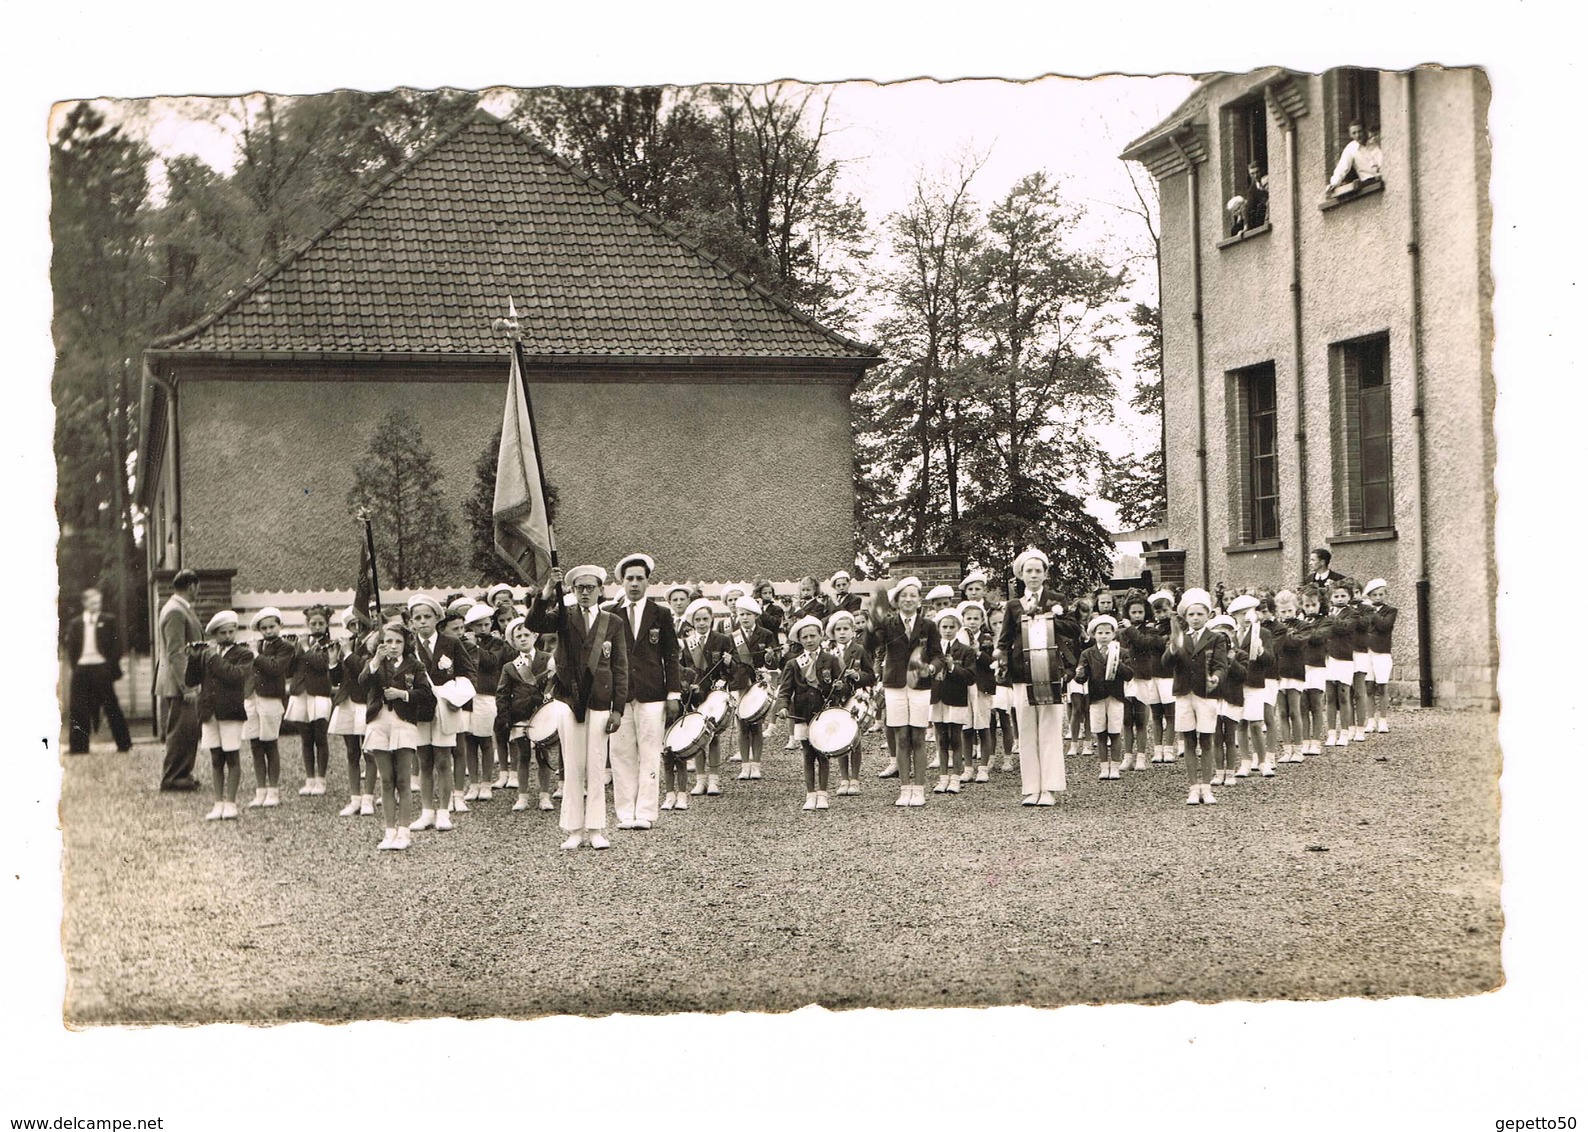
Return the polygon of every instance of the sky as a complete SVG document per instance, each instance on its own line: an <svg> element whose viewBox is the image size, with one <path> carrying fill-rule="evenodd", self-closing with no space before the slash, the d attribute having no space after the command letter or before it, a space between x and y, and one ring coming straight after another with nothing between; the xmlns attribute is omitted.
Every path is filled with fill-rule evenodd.
<svg viewBox="0 0 1588 1132"><path fill-rule="evenodd" d="M0 829L0 909L8 929L0 1116L164 1116L166 1129L317 1127L368 1120L373 1090L420 1065L454 1066L453 1086L403 1090L408 1119L590 1122L579 1098L609 1094L618 1064L654 1124L697 1129L786 1124L764 1110L770 1092L802 1075L810 1090L798 1116L827 1123L1216 1129L1495 1129L1503 1119L1588 1115L1581 1065L1584 994L1574 755L1588 748L1588 720L1560 656L1577 645L1571 619L1545 614L1539 600L1579 570L1582 422L1588 415L1580 336L1584 247L1562 188L1582 182L1583 149L1560 143L1563 109L1580 102L1581 60L1559 2L1454 0L1438 9L1396 0L1214 9L1168 0L1089 5L983 3L952 8L818 1L730 13L719 3L569 5L418 12L278 0L267 10L176 0L152 6L80 0L69 6L22 5L8 13L9 66L0 70L0 154L8 368L4 506L9 648L0 655L7 700L9 808ZM546 1020L542 1022L68 1031L61 1025L59 763L44 738L57 728L54 664L43 659L54 635L47 119L51 103L101 95L453 85L685 82L952 76L1241 71L1278 62L1308 71L1354 62L1402 68L1428 62L1484 64L1492 79L1498 545L1506 987L1467 999L876 1012L683 1019ZM931 1051L955 1050L959 1070L971 1048L971 1069L948 1080L935 1070ZM923 135L959 133L950 120L918 124ZM551 979L556 956L524 957ZM1010 119L975 136L1013 137Z"/></svg>

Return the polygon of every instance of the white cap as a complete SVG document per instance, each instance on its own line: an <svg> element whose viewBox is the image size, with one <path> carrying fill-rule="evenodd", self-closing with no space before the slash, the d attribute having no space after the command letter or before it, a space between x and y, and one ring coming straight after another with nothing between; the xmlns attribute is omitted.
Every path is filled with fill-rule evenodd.
<svg viewBox="0 0 1588 1132"><path fill-rule="evenodd" d="M273 618L279 623L283 620L281 612L273 606L267 606L256 612L250 620L250 629L257 630L261 621L266 619Z"/></svg>
<svg viewBox="0 0 1588 1132"><path fill-rule="evenodd" d="M986 586L989 580L986 574L982 571L978 569L970 571L960 583L961 589L975 582L980 582Z"/></svg>
<svg viewBox="0 0 1588 1132"><path fill-rule="evenodd" d="M751 597L741 595L734 603L734 612L749 612L757 616L763 612L761 604Z"/></svg>
<svg viewBox="0 0 1588 1132"><path fill-rule="evenodd" d="M497 583L488 588L486 592L486 601L494 604L498 595L505 592L511 597L512 591L512 587L506 583Z"/></svg>
<svg viewBox="0 0 1588 1132"><path fill-rule="evenodd" d="M923 587L920 579L912 575L900 580L887 590L888 601L896 603L897 595L905 588L913 586L919 590Z"/></svg>
<svg viewBox="0 0 1588 1132"><path fill-rule="evenodd" d="M1157 591L1150 595L1148 600L1150 605L1155 605L1160 602L1166 602L1173 606L1175 597L1171 591L1165 589Z"/></svg>
<svg viewBox="0 0 1588 1132"><path fill-rule="evenodd" d="M465 625L471 625L484 621L490 621L494 614L494 607L483 603L474 603L463 616Z"/></svg>
<svg viewBox="0 0 1588 1132"><path fill-rule="evenodd" d="M987 612L984 604L980 601L972 599L968 599L958 604L957 609L963 623L964 614L967 609L974 608L981 611L985 617Z"/></svg>
<svg viewBox="0 0 1588 1132"><path fill-rule="evenodd" d="M578 578L587 576L593 578L598 586L604 585L608 579L605 569L595 565L587 564L574 567L564 572L564 581L571 586L576 582Z"/></svg>
<svg viewBox="0 0 1588 1132"><path fill-rule="evenodd" d="M422 605L426 605L433 609L438 618L444 614L445 610L437 599L427 594L419 593L410 597L407 603L407 607L410 611Z"/></svg>
<svg viewBox="0 0 1588 1132"><path fill-rule="evenodd" d="M955 606L948 606L929 616L931 621L936 624L945 619L950 619L954 621L956 625L963 626L963 619Z"/></svg>
<svg viewBox="0 0 1588 1132"><path fill-rule="evenodd" d="M713 609L712 603L705 597L693 600L686 608L683 614L683 620L687 622L691 621L695 613L703 610L712 613Z"/></svg>
<svg viewBox="0 0 1588 1132"><path fill-rule="evenodd" d="M218 629L227 627L236 628L240 622L238 616L233 610L220 610L212 616L206 626L206 633L211 633Z"/></svg>
<svg viewBox="0 0 1588 1132"><path fill-rule="evenodd" d="M1226 612L1232 616L1258 607L1259 602L1256 597L1249 595L1240 595L1230 600L1226 607Z"/></svg>
<svg viewBox="0 0 1588 1132"><path fill-rule="evenodd" d="M1214 607L1211 597L1206 590L1199 588L1192 588L1185 591L1178 605L1178 612L1183 615L1190 606L1200 604L1210 613Z"/></svg>
<svg viewBox="0 0 1588 1132"><path fill-rule="evenodd" d="M1013 571L1017 577L1021 575L1023 565L1027 561L1033 559L1040 561L1045 568L1051 568L1050 558L1042 551L1034 547L1029 547L1017 556L1012 565Z"/></svg>
<svg viewBox="0 0 1588 1132"><path fill-rule="evenodd" d="M635 564L641 564L645 569L647 577L654 573L655 567L654 560L648 555L636 552L625 556L617 564L617 576L621 577L628 567Z"/></svg>
<svg viewBox="0 0 1588 1132"><path fill-rule="evenodd" d="M790 638L797 641L800 633L807 627L815 628L819 634L823 633L823 624L819 619L813 616L805 616L800 619L790 628L789 633Z"/></svg>
<svg viewBox="0 0 1588 1132"><path fill-rule="evenodd" d="M1368 583L1364 590L1364 596L1369 596L1378 589L1387 589L1387 582L1381 578L1375 578Z"/></svg>
<svg viewBox="0 0 1588 1132"><path fill-rule="evenodd" d="M1218 615L1210 620L1207 624L1208 629L1227 628L1234 631L1238 628L1234 619L1228 615Z"/></svg>
<svg viewBox="0 0 1588 1132"><path fill-rule="evenodd" d="M1117 619L1108 614L1102 614L1092 617L1087 626L1087 636L1093 635L1097 627L1106 624L1117 631L1118 627Z"/></svg>
<svg viewBox="0 0 1588 1132"><path fill-rule="evenodd" d="M510 641L513 631L517 628L525 626L526 622L524 617L520 616L512 619L508 622L505 628L505 635Z"/></svg>
<svg viewBox="0 0 1588 1132"><path fill-rule="evenodd" d="M936 601L945 599L952 600L955 595L954 589L946 584L941 584L932 588L926 595L926 600Z"/></svg>
<svg viewBox="0 0 1588 1132"><path fill-rule="evenodd" d="M826 624L826 631L830 634L838 623L846 621L852 625L855 621L854 615L847 610L840 609L836 611L828 617Z"/></svg>
<svg viewBox="0 0 1588 1132"><path fill-rule="evenodd" d="M831 583L835 583L840 580L852 580L851 576L847 571L839 570L833 574L829 581Z"/></svg>
<svg viewBox="0 0 1588 1132"><path fill-rule="evenodd" d="M352 622L356 620L361 622L363 619L359 613L353 606L345 607L337 616L339 622L344 628L348 628Z"/></svg>

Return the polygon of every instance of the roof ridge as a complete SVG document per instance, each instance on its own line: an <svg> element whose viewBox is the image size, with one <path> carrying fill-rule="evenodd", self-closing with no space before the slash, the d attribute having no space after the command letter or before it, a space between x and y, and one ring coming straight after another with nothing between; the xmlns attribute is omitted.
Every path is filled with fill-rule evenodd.
<svg viewBox="0 0 1588 1132"><path fill-rule="evenodd" d="M235 295L187 326L160 336L152 341L148 348L159 349L175 345L197 335L217 323L338 228L352 220L359 212L420 162L430 156L444 143L453 139L470 126L482 121L500 125L500 120L477 106L473 111L423 145L408 158L381 175L367 189L351 193L346 204L314 235L293 240L288 251L238 284Z"/></svg>
<svg viewBox="0 0 1588 1132"><path fill-rule="evenodd" d="M658 230L702 260L727 274L729 278L798 320L848 348L855 349L865 356L880 356L879 348L858 341L822 323L738 268L705 249L698 240L673 224L646 210L599 178L575 165L526 132L501 119L486 114L491 124L552 161L575 178L593 188L597 193Z"/></svg>

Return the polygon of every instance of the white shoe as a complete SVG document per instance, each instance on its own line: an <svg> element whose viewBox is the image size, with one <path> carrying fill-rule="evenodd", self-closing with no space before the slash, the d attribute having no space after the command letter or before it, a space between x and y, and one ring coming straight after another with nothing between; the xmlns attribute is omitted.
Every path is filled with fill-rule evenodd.
<svg viewBox="0 0 1588 1132"><path fill-rule="evenodd" d="M581 847L584 840L581 834L575 833L567 838L559 847L563 850L575 850Z"/></svg>
<svg viewBox="0 0 1588 1132"><path fill-rule="evenodd" d="M898 773L898 764L896 758L890 758L882 771L878 773L877 778L882 779L897 777Z"/></svg>
<svg viewBox="0 0 1588 1132"><path fill-rule="evenodd" d="M1273 763L1266 759L1259 767L1259 774L1263 777L1275 777L1276 773Z"/></svg>
<svg viewBox="0 0 1588 1132"><path fill-rule="evenodd" d="M1388 734L1390 729L1387 718L1380 716L1377 721L1377 732Z"/></svg>
<svg viewBox="0 0 1588 1132"><path fill-rule="evenodd" d="M689 809L689 795L680 791L676 797L675 809L679 811L684 811Z"/></svg>
<svg viewBox="0 0 1588 1132"><path fill-rule="evenodd" d="M453 827L450 817L449 811L445 809L439 809L435 815L435 829L440 832L452 831Z"/></svg>
<svg viewBox="0 0 1588 1132"><path fill-rule="evenodd" d="M590 836L590 844L593 849L600 850L604 850L610 848L610 843L602 833L592 833Z"/></svg>
<svg viewBox="0 0 1588 1132"><path fill-rule="evenodd" d="M751 780L760 780L762 777L762 769L759 762L750 764Z"/></svg>
<svg viewBox="0 0 1588 1132"><path fill-rule="evenodd" d="M1044 791L1039 794L1036 805L1043 807L1050 807L1056 804L1053 794L1048 791Z"/></svg>
<svg viewBox="0 0 1588 1132"><path fill-rule="evenodd" d="M527 794L519 793L516 798L514 803L511 808L512 812L520 812L528 810L529 806L529 800Z"/></svg>
<svg viewBox="0 0 1588 1132"><path fill-rule="evenodd" d="M236 820L239 816L238 806L233 802L225 802L223 806L221 817L224 820Z"/></svg>
<svg viewBox="0 0 1588 1132"><path fill-rule="evenodd" d="M493 788L489 785L483 785L479 788L476 799L480 801L491 800L493 796Z"/></svg>
<svg viewBox="0 0 1588 1132"><path fill-rule="evenodd" d="M706 792L706 777L697 777L693 786L689 792L693 796L703 796Z"/></svg>
<svg viewBox="0 0 1588 1132"><path fill-rule="evenodd" d="M916 807L921 807L925 805L925 789L924 785L913 785L910 805Z"/></svg>
<svg viewBox="0 0 1588 1132"><path fill-rule="evenodd" d="M930 770L937 769L941 769L941 763L940 758L934 755L928 762L926 769Z"/></svg>
<svg viewBox="0 0 1588 1132"><path fill-rule="evenodd" d="M315 781L315 794L322 797L327 791L327 785L324 777L318 777Z"/></svg>
<svg viewBox="0 0 1588 1132"><path fill-rule="evenodd" d="M898 798L894 804L897 807L906 807L911 805L913 792L910 786L907 784L901 787L900 793Z"/></svg>
<svg viewBox="0 0 1588 1132"><path fill-rule="evenodd" d="M554 800L560 800L563 796L563 788L560 782L559 783L551 795Z"/></svg>
<svg viewBox="0 0 1588 1132"><path fill-rule="evenodd" d="M1137 771L1144 771L1148 769L1148 757L1146 752L1137 752L1135 759L1134 768Z"/></svg>
<svg viewBox="0 0 1588 1132"><path fill-rule="evenodd" d="M551 796L547 795L546 793L542 792L539 797L538 807L542 811L552 811L554 807Z"/></svg>
<svg viewBox="0 0 1588 1132"><path fill-rule="evenodd" d="M736 751L728 757L728 761L733 762L738 762L742 761L742 754Z"/></svg>
<svg viewBox="0 0 1588 1132"><path fill-rule="evenodd" d="M816 795L815 805L815 809L820 810L825 810L829 809L829 800L827 792L823 791L818 791Z"/></svg>
<svg viewBox="0 0 1588 1132"><path fill-rule="evenodd" d="M1329 730L1323 745L1327 747L1332 747L1337 745L1337 740L1338 732L1335 730Z"/></svg>
<svg viewBox="0 0 1588 1132"><path fill-rule="evenodd" d="M1027 794L1022 797L1021 806L1036 806L1038 802L1038 795L1034 794Z"/></svg>
<svg viewBox="0 0 1588 1132"><path fill-rule="evenodd" d="M959 775L949 775L946 787L946 792L950 794L959 794L961 791L962 777Z"/></svg>
<svg viewBox="0 0 1588 1132"><path fill-rule="evenodd" d="M373 795L367 794L361 796L359 814L361 816L373 816L375 809Z"/></svg>
<svg viewBox="0 0 1588 1132"><path fill-rule="evenodd" d="M674 809L677 796L676 792L670 792L665 795L659 809L665 811L670 811Z"/></svg>
<svg viewBox="0 0 1588 1132"><path fill-rule="evenodd" d="M706 790L705 793L709 796L717 796L721 794L719 776L714 774L708 775Z"/></svg>
<svg viewBox="0 0 1588 1132"><path fill-rule="evenodd" d="M381 841L376 848L383 851L391 850L395 848L397 832L394 828L387 828Z"/></svg>
<svg viewBox="0 0 1588 1132"><path fill-rule="evenodd" d="M452 804L450 809L455 812L469 812L469 808L464 799L464 792L460 791L452 791Z"/></svg>
<svg viewBox="0 0 1588 1132"><path fill-rule="evenodd" d="M1225 771L1221 770L1216 770L1212 772L1211 785L1223 785L1225 778Z"/></svg>
<svg viewBox="0 0 1588 1132"><path fill-rule="evenodd" d="M648 830L653 827L653 823L645 819L635 819L631 824L630 828L634 830Z"/></svg>
<svg viewBox="0 0 1588 1132"><path fill-rule="evenodd" d="M1253 768L1253 764L1251 758L1243 758L1238 768L1234 773L1234 777L1240 778L1249 777Z"/></svg>
<svg viewBox="0 0 1588 1132"><path fill-rule="evenodd" d="M392 848L398 851L405 850L409 848L411 844L411 837L408 829L400 826L396 829L396 840Z"/></svg>
<svg viewBox="0 0 1588 1132"><path fill-rule="evenodd" d="M1201 787L1202 800L1203 804L1211 805L1216 803L1216 799L1212 793L1211 786L1206 784Z"/></svg>
<svg viewBox="0 0 1588 1132"><path fill-rule="evenodd" d="M988 774L988 767L984 765L978 767L975 774L974 781L978 783L986 783L990 781Z"/></svg>
<svg viewBox="0 0 1588 1132"><path fill-rule="evenodd" d="M303 784L298 791L299 796L312 796L314 793L314 780L311 778L306 778Z"/></svg>
<svg viewBox="0 0 1588 1132"><path fill-rule="evenodd" d="M940 775L933 789L933 793L941 794L946 792L949 779L948 775Z"/></svg>
<svg viewBox="0 0 1588 1132"><path fill-rule="evenodd" d="M1186 801L1186 805L1199 805L1201 802L1201 792L1199 786L1194 785L1190 787Z"/></svg>
<svg viewBox="0 0 1588 1132"><path fill-rule="evenodd" d="M471 784L465 791L463 796L465 801L473 801L478 799L479 795L479 787L475 784Z"/></svg>
<svg viewBox="0 0 1588 1132"><path fill-rule="evenodd" d="M790 751L799 749L799 742L791 735L785 746L785 750Z"/></svg>
<svg viewBox="0 0 1588 1132"><path fill-rule="evenodd" d="M500 788L518 791L521 787L518 774L514 771L507 774L500 783Z"/></svg>
<svg viewBox="0 0 1588 1132"><path fill-rule="evenodd" d="M1005 773L1012 773L1014 769L1014 763L1012 758L1006 757L1001 764L1001 771Z"/></svg>
<svg viewBox="0 0 1588 1132"><path fill-rule="evenodd" d="M280 798L279 787L266 787L266 796L263 802L264 808L271 808L278 807L280 803Z"/></svg>
<svg viewBox="0 0 1588 1132"><path fill-rule="evenodd" d="M408 829L412 831L422 831L434 827L436 814L432 809L421 809L419 817L409 824Z"/></svg>
<svg viewBox="0 0 1588 1132"><path fill-rule="evenodd" d="M247 808L255 808L262 807L266 792L265 788L260 788L256 789L253 799L247 803Z"/></svg>
<svg viewBox="0 0 1588 1132"><path fill-rule="evenodd" d="M635 823L631 820L619 820L616 824L616 828L621 831L627 831L635 828Z"/></svg>
<svg viewBox="0 0 1588 1132"><path fill-rule="evenodd" d="M1114 765L1110 767L1109 776L1111 780L1117 780L1121 778L1121 770L1119 766Z"/></svg>
<svg viewBox="0 0 1588 1132"><path fill-rule="evenodd" d="M740 773L737 776L737 780L749 780L751 777L751 769L748 763L741 767Z"/></svg>
<svg viewBox="0 0 1588 1132"><path fill-rule="evenodd" d="M802 807L802 811L814 811L816 808L816 796L814 792L806 795L804 803Z"/></svg>
<svg viewBox="0 0 1588 1132"><path fill-rule="evenodd" d="M224 803L220 802L215 802L211 810L205 815L204 820L209 821L215 821L224 818Z"/></svg>
<svg viewBox="0 0 1588 1132"><path fill-rule="evenodd" d="M338 812L338 816L344 817L357 816L359 812L360 804L360 799L357 797L353 797L348 804Z"/></svg>
<svg viewBox="0 0 1588 1132"><path fill-rule="evenodd" d="M1357 742L1362 742L1366 741L1365 727L1361 726L1357 726L1354 730L1353 739Z"/></svg>

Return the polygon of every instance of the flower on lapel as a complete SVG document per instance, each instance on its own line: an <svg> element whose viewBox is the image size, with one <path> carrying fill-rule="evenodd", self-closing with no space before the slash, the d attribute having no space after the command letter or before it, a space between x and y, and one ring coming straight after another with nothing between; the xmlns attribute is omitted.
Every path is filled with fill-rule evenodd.
<svg viewBox="0 0 1588 1132"><path fill-rule="evenodd" d="M659 644L659 629L654 628L649 631L649 643L654 646Z"/></svg>
<svg viewBox="0 0 1588 1132"><path fill-rule="evenodd" d="M437 660L437 667L443 671L450 671L453 666L449 656L443 655Z"/></svg>
<svg viewBox="0 0 1588 1132"><path fill-rule="evenodd" d="M610 659L612 649L612 645L610 641L602 641L602 655L604 661Z"/></svg>

